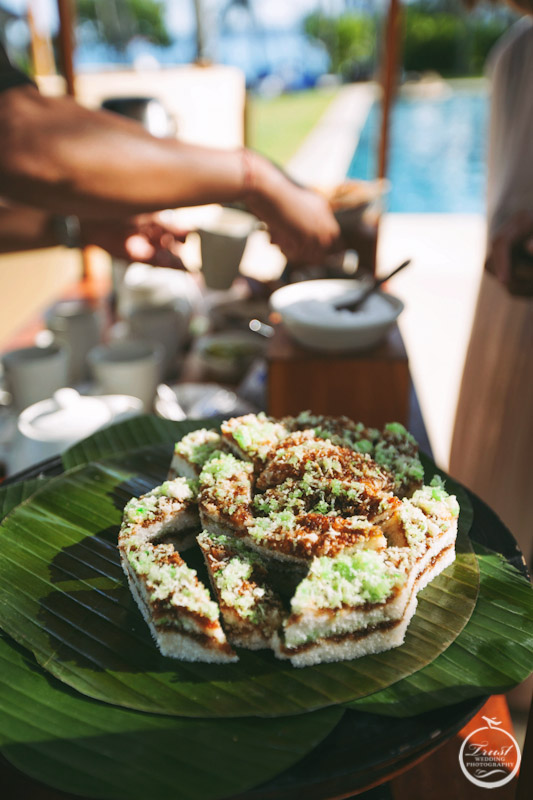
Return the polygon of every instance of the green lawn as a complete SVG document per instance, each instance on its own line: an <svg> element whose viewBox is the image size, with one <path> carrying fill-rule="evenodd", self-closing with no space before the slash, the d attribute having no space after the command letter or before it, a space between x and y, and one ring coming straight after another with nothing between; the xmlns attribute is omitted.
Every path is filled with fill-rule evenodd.
<svg viewBox="0 0 533 800"><path fill-rule="evenodd" d="M338 92L334 87L326 89L313 89L284 95L271 99L264 99L249 95L249 145L281 165L285 164L297 150L307 135L316 124L329 104Z"/></svg>

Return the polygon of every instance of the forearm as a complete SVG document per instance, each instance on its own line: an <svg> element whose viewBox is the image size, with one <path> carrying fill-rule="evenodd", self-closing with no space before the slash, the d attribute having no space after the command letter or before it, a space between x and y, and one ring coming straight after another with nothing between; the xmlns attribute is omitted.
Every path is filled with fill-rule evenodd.
<svg viewBox="0 0 533 800"><path fill-rule="evenodd" d="M240 151L224 151L198 147L169 139L155 139L134 123L112 114L84 109L67 98L48 98L40 96L33 87L21 87L3 93L0 97L0 193L20 202L46 209L53 213L75 213L83 216L122 217L147 211L212 202L227 202L239 199L243 195L245 175Z"/></svg>

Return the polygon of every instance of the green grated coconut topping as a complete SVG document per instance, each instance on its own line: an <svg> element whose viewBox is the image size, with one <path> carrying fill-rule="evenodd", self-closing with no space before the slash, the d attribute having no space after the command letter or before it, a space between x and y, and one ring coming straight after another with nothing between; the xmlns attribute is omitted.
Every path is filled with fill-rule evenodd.
<svg viewBox="0 0 533 800"><path fill-rule="evenodd" d="M351 555L342 555L335 558L321 557L313 560L309 573L299 585L291 602L292 613L303 613L311 608L338 609L344 604L352 607L369 603L378 604L388 599L394 589L403 585L406 578L405 573L386 561L385 553L371 550L361 550Z"/></svg>
<svg viewBox="0 0 533 800"><path fill-rule="evenodd" d="M288 432L284 425L271 420L262 412L256 415L245 415L239 419L239 424L232 427L228 425L224 430L231 434L236 442L243 452L250 456L264 459L270 451L274 447L287 436Z"/></svg>
<svg viewBox="0 0 533 800"><path fill-rule="evenodd" d="M175 446L175 453L191 463L202 467L216 451L220 450L221 444L221 437L215 430L201 429L192 432L183 437Z"/></svg>
<svg viewBox="0 0 533 800"><path fill-rule="evenodd" d="M159 600L165 602L170 607L183 607L215 621L219 615L218 605L211 598L205 586L198 581L196 571L190 568L186 564L164 563L158 563L163 545L146 547L140 552L132 552L128 554L128 559L135 572L145 578L150 594L151 601Z"/></svg>

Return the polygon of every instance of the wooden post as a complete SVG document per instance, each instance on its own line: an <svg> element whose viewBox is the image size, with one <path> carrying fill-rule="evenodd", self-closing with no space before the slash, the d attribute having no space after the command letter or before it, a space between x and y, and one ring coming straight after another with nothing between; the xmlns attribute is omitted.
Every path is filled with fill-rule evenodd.
<svg viewBox="0 0 533 800"><path fill-rule="evenodd" d="M378 178L386 178L388 163L390 120L390 114L396 90L400 45L401 27L401 0L390 0L390 3L382 46L381 69L382 101L382 115L378 154Z"/></svg>
<svg viewBox="0 0 533 800"><path fill-rule="evenodd" d="M30 33L30 42L32 59L34 74L38 76L43 75L55 74L55 62L51 40L49 35L40 30L35 19L31 1L28 5L27 16L28 25Z"/></svg>
<svg viewBox="0 0 533 800"><path fill-rule="evenodd" d="M73 97L76 95L75 84L75 77L73 57L74 49L74 36L75 10L73 0L57 0L58 11L60 24L59 31L59 44L61 67L61 71L66 83L67 94ZM91 247L87 247L81 250L82 266L82 274L84 279L91 277L91 264L94 263L94 250L92 251Z"/></svg>
<svg viewBox="0 0 533 800"><path fill-rule="evenodd" d="M74 23L75 13L72 0L57 0L60 25L59 32L59 47L61 58L61 72L66 81L67 93L72 96L75 96L75 81L73 61L74 39Z"/></svg>
<svg viewBox="0 0 533 800"><path fill-rule="evenodd" d="M401 32L401 0L390 0L380 51L380 62L378 67L382 91L381 100L382 115L378 145L378 165L377 178L386 178L388 162L390 122L390 115L396 89L399 55L399 47ZM374 222L372 234L359 253L359 269L360 273L375 275L380 220L379 216Z"/></svg>

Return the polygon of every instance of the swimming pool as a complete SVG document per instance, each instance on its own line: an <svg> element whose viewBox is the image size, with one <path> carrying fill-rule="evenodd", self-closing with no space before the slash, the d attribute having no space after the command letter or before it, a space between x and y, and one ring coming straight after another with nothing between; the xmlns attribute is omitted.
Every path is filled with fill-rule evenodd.
<svg viewBox="0 0 533 800"><path fill-rule="evenodd" d="M488 96L484 90L453 90L444 97L418 99L402 98L397 101L392 112L389 168L388 173L392 186L386 206L388 211L405 212L430 212L483 213L485 209L486 155L488 114ZM348 177L370 179L376 176L376 155L380 121L379 105L375 104L370 111L348 171Z"/></svg>

